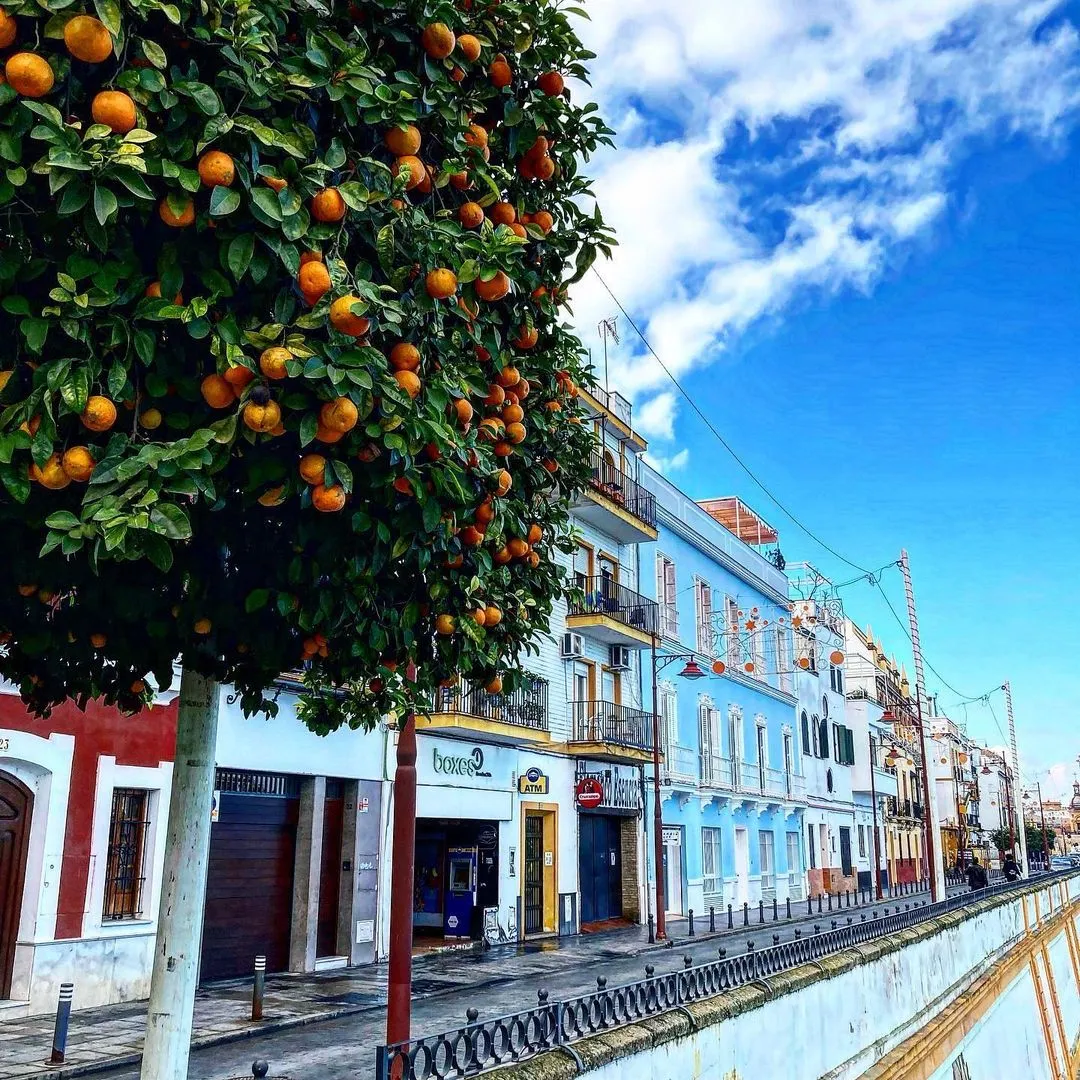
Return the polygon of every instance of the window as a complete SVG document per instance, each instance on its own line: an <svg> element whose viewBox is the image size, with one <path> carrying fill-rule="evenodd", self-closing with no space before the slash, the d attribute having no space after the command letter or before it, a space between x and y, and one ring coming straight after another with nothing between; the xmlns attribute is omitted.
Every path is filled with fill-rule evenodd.
<svg viewBox="0 0 1080 1080"><path fill-rule="evenodd" d="M842 748L843 744L841 736L841 729L839 724L834 723L832 726L833 746L833 753L834 761L839 764L842 763L843 752Z"/></svg>
<svg viewBox="0 0 1080 1080"><path fill-rule="evenodd" d="M819 722L819 731L820 757L826 760L829 756L829 744L828 721L822 718Z"/></svg>
<svg viewBox="0 0 1080 1080"><path fill-rule="evenodd" d="M805 755L811 755L811 747L809 721L806 711L802 711L800 719L802 742L802 753Z"/></svg>
<svg viewBox="0 0 1080 1080"><path fill-rule="evenodd" d="M102 919L120 920L137 918L142 915L143 887L145 880L146 837L148 828L148 790L114 789L113 796L107 855L107 866Z"/></svg>
<svg viewBox="0 0 1080 1080"><path fill-rule="evenodd" d="M699 736L701 760L701 775L704 783L717 783L722 779L723 773L720 739L716 712L710 702L701 701L698 708L699 724Z"/></svg>
<svg viewBox="0 0 1080 1080"><path fill-rule="evenodd" d="M764 892L775 888L774 837L772 832L763 831L759 833L759 843L761 882L761 887Z"/></svg>
<svg viewBox="0 0 1080 1080"><path fill-rule="evenodd" d="M741 766L743 754L742 711L737 706L731 705L729 709L728 720L728 739L731 762L733 783L738 787L741 777Z"/></svg>
<svg viewBox="0 0 1080 1080"><path fill-rule="evenodd" d="M786 731L783 735L783 748L784 770L789 778L793 772L794 767L793 760L793 755L792 734Z"/></svg>
<svg viewBox="0 0 1080 1080"><path fill-rule="evenodd" d="M839 694L844 694L844 679L842 667L835 665L830 665L830 686L833 691Z"/></svg>
<svg viewBox="0 0 1080 1080"><path fill-rule="evenodd" d="M588 592L589 584L593 569L593 553L591 548L580 544L575 548L573 558L573 569L575 586Z"/></svg>
<svg viewBox="0 0 1080 1080"><path fill-rule="evenodd" d="M677 602L675 563L663 554L657 553L656 560L656 577L657 599L660 605L661 632L663 636L674 638L678 637Z"/></svg>
<svg viewBox="0 0 1080 1080"><path fill-rule="evenodd" d="M754 676L760 679L766 678L767 672L767 663L765 643L766 639L766 633L764 629L758 629L753 632L751 638L752 659L754 663Z"/></svg>
<svg viewBox="0 0 1080 1080"><path fill-rule="evenodd" d="M812 719L811 723L813 756L819 759L822 755L820 745L821 724L819 717L815 714Z"/></svg>
<svg viewBox="0 0 1080 1080"><path fill-rule="evenodd" d="M839 829L841 864L842 873L846 876L851 876L853 870L851 856L850 828L846 827L840 827Z"/></svg>
<svg viewBox="0 0 1080 1080"><path fill-rule="evenodd" d="M858 827L858 852L860 859L865 858L866 856L866 829L865 825L861 824Z"/></svg>
<svg viewBox="0 0 1080 1080"><path fill-rule="evenodd" d="M706 895L719 895L722 891L721 841L722 829L713 827L703 827L701 831L702 843L703 890Z"/></svg>
<svg viewBox="0 0 1080 1080"><path fill-rule="evenodd" d="M700 579L695 579L696 646L698 651L711 656L715 645L715 635L712 620L712 600L711 587L709 583Z"/></svg>
<svg viewBox="0 0 1080 1080"><path fill-rule="evenodd" d="M799 899L802 895L802 885L801 881L802 865L800 846L800 833L796 831L789 831L786 835L786 845L789 893L792 899Z"/></svg>
<svg viewBox="0 0 1080 1080"><path fill-rule="evenodd" d="M816 862L815 847L816 845L814 825L810 824L807 826L808 834L808 846L809 868L816 869Z"/></svg>
<svg viewBox="0 0 1080 1080"><path fill-rule="evenodd" d="M674 688L667 686L661 686L659 690L658 702L661 721L660 727L661 747L667 761L668 769L672 769L674 765L672 750L678 743L677 718L677 694Z"/></svg>
<svg viewBox="0 0 1080 1080"><path fill-rule="evenodd" d="M757 741L757 755L759 788L764 793L766 789L767 747L767 734L765 726L759 722L756 727Z"/></svg>

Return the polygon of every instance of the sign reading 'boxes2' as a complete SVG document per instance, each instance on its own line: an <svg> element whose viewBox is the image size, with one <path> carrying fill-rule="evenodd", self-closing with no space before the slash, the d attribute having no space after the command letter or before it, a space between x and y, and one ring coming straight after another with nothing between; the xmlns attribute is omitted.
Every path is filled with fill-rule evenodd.
<svg viewBox="0 0 1080 1080"><path fill-rule="evenodd" d="M518 790L521 795L540 795L547 794L549 790L549 777L536 767L531 767L518 777Z"/></svg>

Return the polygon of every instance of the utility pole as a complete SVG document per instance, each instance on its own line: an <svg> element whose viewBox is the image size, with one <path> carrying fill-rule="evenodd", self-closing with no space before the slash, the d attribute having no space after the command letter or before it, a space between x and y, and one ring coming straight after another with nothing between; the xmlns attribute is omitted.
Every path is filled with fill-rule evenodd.
<svg viewBox="0 0 1080 1080"><path fill-rule="evenodd" d="M876 756L877 752L872 731L868 732L870 755L870 780L872 803L873 836L872 852L873 850L874 868L873 879L876 899L880 901L883 897L881 876L878 823L878 807L874 772L876 767Z"/></svg>
<svg viewBox="0 0 1080 1080"><path fill-rule="evenodd" d="M916 701L922 762L923 785L927 828L926 841L932 903L945 899L945 880L938 839L940 835L936 790L931 800L929 785L930 762L928 740L922 710L922 702L926 695L924 670L915 603L907 550L903 549L899 560L904 581L916 677Z"/></svg>
<svg viewBox="0 0 1080 1080"><path fill-rule="evenodd" d="M604 387L606 393L609 389L608 370L608 340L609 336L618 344L619 340L616 323L616 317L612 316L604 319L599 323L598 329L601 335L603 342L604 370Z"/></svg>
<svg viewBox="0 0 1080 1080"><path fill-rule="evenodd" d="M1010 682L1006 680L1002 685L1005 695L1010 747L1011 764L1014 781L1019 782L1019 770L1017 744L1015 724ZM1027 853L1026 828L1022 825L1018 825L1017 831L1020 848L1019 864L1026 872L1027 864ZM1015 814L1017 806L1020 800L1015 800L1013 812Z"/></svg>

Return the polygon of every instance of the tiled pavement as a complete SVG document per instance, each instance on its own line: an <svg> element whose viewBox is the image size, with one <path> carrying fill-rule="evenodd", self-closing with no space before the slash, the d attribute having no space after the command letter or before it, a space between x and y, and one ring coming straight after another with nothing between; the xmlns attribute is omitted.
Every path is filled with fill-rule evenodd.
<svg viewBox="0 0 1080 1080"><path fill-rule="evenodd" d="M213 1080L249 1074L256 1045L222 1046L239 1040L258 1039L257 1052L275 1064L271 1076L280 1076L278 1064L306 1062L320 1080L349 1076L368 1076L374 1048L382 1036L386 995L386 967L379 966L310 974L268 977L263 1021L254 1025L250 1019L251 981L218 984L201 990L196 1001L191 1079ZM541 986L556 997L588 992L601 972L611 985L641 977L643 960L634 959L650 952L659 971L676 966L675 955L648 944L645 928L632 927L586 936L495 947L482 953L457 951L426 956L414 964L414 1031L441 1031L462 1022L466 1008L473 1004L488 1016L531 1006ZM47 1065L52 1035L52 1017L4 1020L0 1011L0 1080L55 1080L105 1071L117 1080L137 1077L146 1003L133 1002L72 1013L65 1066ZM709 935L707 918L696 920L696 937L688 938L686 920L673 920L668 927L680 957L689 951L698 962L714 954L714 938L732 938L730 948L744 947L748 938L770 943L774 931L786 939L795 925L820 921L828 927L829 911L819 915L807 917L805 906L789 924L782 915L775 925L767 909L765 926L757 926L755 910L745 930L737 913L733 931L726 932L726 916L716 915L720 933ZM895 907L898 900L885 900L883 906ZM311 1024L319 1025L308 1031L297 1030Z"/></svg>

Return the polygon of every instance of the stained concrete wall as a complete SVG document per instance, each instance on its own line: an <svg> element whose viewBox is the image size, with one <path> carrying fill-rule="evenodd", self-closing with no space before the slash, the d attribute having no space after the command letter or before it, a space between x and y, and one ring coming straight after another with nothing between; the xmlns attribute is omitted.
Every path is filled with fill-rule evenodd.
<svg viewBox="0 0 1080 1080"><path fill-rule="evenodd" d="M1066 937L1065 919L1080 920L1080 877L1063 884L1031 885L1006 899L988 899L967 909L768 979L769 987L759 984L573 1044L583 1069L559 1051L498 1073L516 1080L559 1080L582 1074L598 1080L624 1080L625 1076L688 1080L926 1080L953 1080L950 1063L960 1053L972 1010L952 1016L965 992L987 995L985 981L1019 962L1019 970L1005 985L996 1007L1008 1021L988 1022L986 1008L967 1033L975 1043L981 1028L996 1029L998 1041L1009 1044L1007 1068L991 1053L972 1050L973 1057L997 1064L969 1070L971 1080L1014 1078L1060 1080L1061 1074L1051 1072L1041 1013L1025 957L1032 947L1046 945L1057 978L1056 987L1069 1046L1077 1040L1080 1004L1076 986L1077 953ZM939 1018L957 1030L942 1030Z"/></svg>

